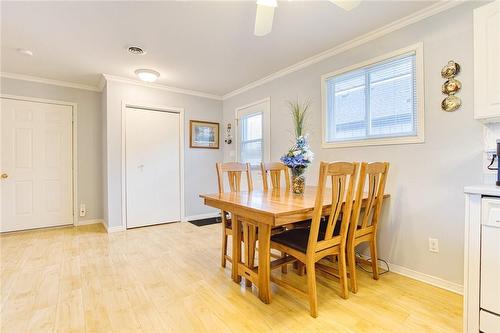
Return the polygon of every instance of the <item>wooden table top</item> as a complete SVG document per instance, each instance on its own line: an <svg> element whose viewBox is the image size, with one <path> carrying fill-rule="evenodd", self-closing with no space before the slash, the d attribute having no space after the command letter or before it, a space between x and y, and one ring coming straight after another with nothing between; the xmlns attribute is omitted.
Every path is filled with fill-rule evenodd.
<svg viewBox="0 0 500 333"><path fill-rule="evenodd" d="M273 218L278 218L291 215L302 214L311 214L314 209L317 187L315 186L307 186L303 195L298 195L284 189L264 191L262 190L255 190L251 192L231 192L211 194L203 194L199 196L204 199L206 204L213 207L231 211L230 207L242 209L254 212L260 215L266 215ZM324 209L328 209L331 204L331 189L327 188L325 194ZM384 197L389 197L387 193Z"/></svg>

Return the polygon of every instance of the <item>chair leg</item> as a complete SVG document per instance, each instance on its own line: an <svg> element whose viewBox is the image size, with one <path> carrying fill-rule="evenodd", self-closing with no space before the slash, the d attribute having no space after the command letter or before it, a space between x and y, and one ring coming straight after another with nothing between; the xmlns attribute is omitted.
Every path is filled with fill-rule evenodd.
<svg viewBox="0 0 500 333"><path fill-rule="evenodd" d="M378 259L376 241L376 237L375 234L370 242L370 247L371 259L372 265L373 279L378 280L379 278Z"/></svg>
<svg viewBox="0 0 500 333"><path fill-rule="evenodd" d="M352 241L348 243L347 251L348 261L349 271L350 289L352 293L357 293L358 289L357 283L356 262L355 249L354 242Z"/></svg>
<svg viewBox="0 0 500 333"><path fill-rule="evenodd" d="M222 223L222 235L221 254L221 267L224 268L226 267L226 263L227 247L228 237L226 232L224 223Z"/></svg>
<svg viewBox="0 0 500 333"><path fill-rule="evenodd" d="M339 262L338 264L340 281L340 287L341 297L345 299L347 299L349 295L348 287L347 282L347 275L346 258L346 254L345 247L341 247L340 252L338 256ZM309 274L309 270L307 273Z"/></svg>
<svg viewBox="0 0 500 333"><path fill-rule="evenodd" d="M286 263L285 265L281 266L281 270L283 274L287 274L288 271ZM286 255L286 253L282 252L281 251L281 256L283 259Z"/></svg>
<svg viewBox="0 0 500 333"><path fill-rule="evenodd" d="M310 313L312 317L316 318L318 314L317 303L316 277L315 276L315 263L312 258L307 258L306 262L308 294L309 298L310 308Z"/></svg>
<svg viewBox="0 0 500 333"><path fill-rule="evenodd" d="M305 273L305 266L302 262L298 261L296 262L297 264L297 273L299 276L303 276Z"/></svg>

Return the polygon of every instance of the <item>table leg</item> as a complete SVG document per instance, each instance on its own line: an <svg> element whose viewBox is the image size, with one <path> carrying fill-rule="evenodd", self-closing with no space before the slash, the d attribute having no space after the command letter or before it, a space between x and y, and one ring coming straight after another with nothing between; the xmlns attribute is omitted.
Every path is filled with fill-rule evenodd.
<svg viewBox="0 0 500 333"><path fill-rule="evenodd" d="M240 283L241 277L238 272L238 265L241 261L241 232L240 223L238 220L238 216L232 213L231 223L232 221L232 278L235 283Z"/></svg>
<svg viewBox="0 0 500 333"><path fill-rule="evenodd" d="M243 233L244 251L244 260L245 266L250 268L250 258L251 254L250 241L250 224L245 222L242 222ZM245 286L247 287L251 287L252 283L249 279L245 279Z"/></svg>
<svg viewBox="0 0 500 333"><path fill-rule="evenodd" d="M258 233L259 248L258 253L259 257L258 266L258 281L259 297L264 303L268 304L271 302L270 285L270 245L271 227L270 225L262 223L258 225L259 230Z"/></svg>
<svg viewBox="0 0 500 333"><path fill-rule="evenodd" d="M257 238L256 230L256 226L250 223L249 228L249 251L250 255L249 262L249 267L253 269L254 267L255 252L256 244L256 236Z"/></svg>

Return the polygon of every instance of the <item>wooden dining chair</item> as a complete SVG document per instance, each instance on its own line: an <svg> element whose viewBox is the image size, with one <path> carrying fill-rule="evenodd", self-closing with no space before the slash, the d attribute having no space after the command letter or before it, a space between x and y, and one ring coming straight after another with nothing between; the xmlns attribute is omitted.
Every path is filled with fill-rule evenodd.
<svg viewBox="0 0 500 333"><path fill-rule="evenodd" d="M271 185L273 189L281 189L281 174L284 173L285 183L285 190L290 192L290 179L289 168L280 162L272 162L270 163L261 163L261 168L263 184L263 188L266 192L269 188L267 179L269 173L271 180Z"/></svg>
<svg viewBox="0 0 500 333"><path fill-rule="evenodd" d="M216 163L216 167L218 180L218 189L219 193L225 193L224 184L224 174L227 174L228 181L230 192L239 192L241 189L241 182L242 174L245 173L247 182L247 189L249 192L253 190L253 184L250 165L249 163L244 164L242 163L231 162L227 163ZM227 248L228 236L232 234L231 220L229 216L229 213L221 210L222 228L221 266L226 267L226 259L232 263L232 258L227 255ZM255 237L255 231L249 235L249 237ZM254 250L249 249L253 254ZM252 244L256 244L253 240Z"/></svg>
<svg viewBox="0 0 500 333"><path fill-rule="evenodd" d="M305 264L307 277L307 293L293 286L281 279L272 276L270 280L286 289L294 291L309 299L311 317L317 317L317 300L315 268L318 261L328 256L337 255L339 259L339 266L338 273L340 281L341 297L348 298L346 255L347 235L352 211L354 186L358 170L358 163L339 162L331 163L320 162L319 181L316 195L314 212L310 228L297 228L285 231L271 237L271 248L282 252ZM326 201L331 205L328 214L327 226L325 231L320 231L321 218L324 212L323 208L326 189L326 181L331 177L331 200ZM282 258L270 264L273 269L281 266L281 262L285 263L287 258ZM345 218L339 219L341 213ZM336 224L340 222L340 229Z"/></svg>
<svg viewBox="0 0 500 333"><path fill-rule="evenodd" d="M265 163L261 162L261 170L263 185L263 191L269 191L268 178L268 174L271 180L271 186L273 190L281 190L281 176L283 172L285 183L285 189L288 193L291 188L290 176L289 172L289 168L280 162L275 162ZM294 227L293 224L281 227L275 228L272 232L273 234L284 231L286 229L290 229ZM287 266L283 264L282 269L282 273L287 273Z"/></svg>
<svg viewBox="0 0 500 333"><path fill-rule="evenodd" d="M377 280L379 278L377 249L377 229L384 199L384 194L389 166L389 162L383 162L365 163L361 163L358 183L356 192L355 201L352 212L351 224L349 229L347 249L349 267L350 285L350 289L355 294L358 290L356 275L356 257L355 250L356 246L367 241L370 247L371 263L373 275L373 279ZM362 205L363 198L367 193L366 204ZM366 190L366 183L368 183L368 187ZM363 212L361 215L362 207L363 206Z"/></svg>

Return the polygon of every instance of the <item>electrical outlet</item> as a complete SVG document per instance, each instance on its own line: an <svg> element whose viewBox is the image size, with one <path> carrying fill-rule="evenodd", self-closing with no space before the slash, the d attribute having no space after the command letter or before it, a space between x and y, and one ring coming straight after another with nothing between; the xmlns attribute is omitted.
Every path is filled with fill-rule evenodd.
<svg viewBox="0 0 500 333"><path fill-rule="evenodd" d="M487 149L485 152L488 160L491 161L491 158L492 160L494 153L496 156L496 148L494 149Z"/></svg>
<svg viewBox="0 0 500 333"><path fill-rule="evenodd" d="M87 213L85 204L82 203L80 206L80 217L84 217L86 214Z"/></svg>
<svg viewBox="0 0 500 333"><path fill-rule="evenodd" d="M439 251L438 239L430 238L429 239L429 251L431 252L438 253Z"/></svg>
<svg viewBox="0 0 500 333"><path fill-rule="evenodd" d="M489 174L496 174L497 172L496 170L492 170L488 169L488 165L489 166L494 169L498 168L499 162L498 164L498 160L496 157L494 163L491 164L494 155L496 155L496 148L494 149L486 149L484 152L483 163L484 173Z"/></svg>

